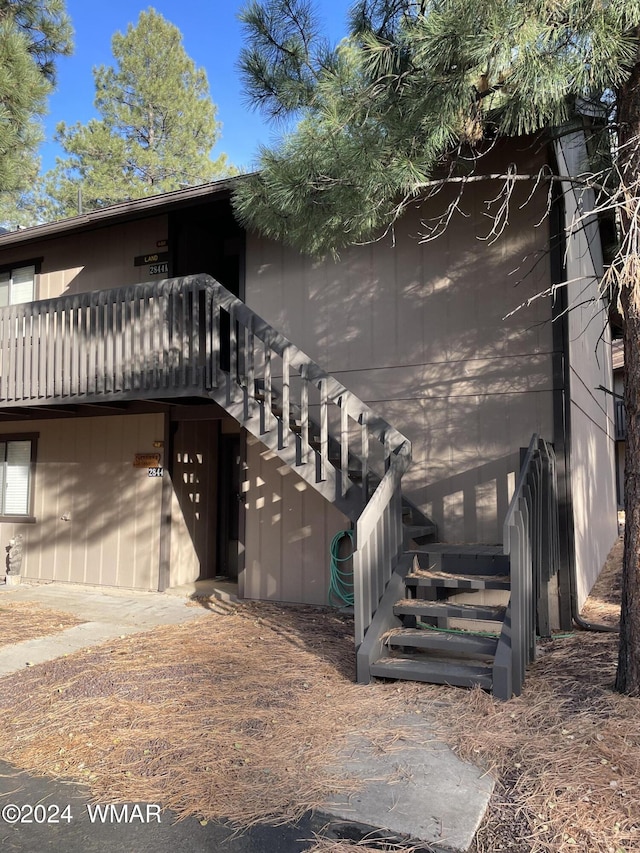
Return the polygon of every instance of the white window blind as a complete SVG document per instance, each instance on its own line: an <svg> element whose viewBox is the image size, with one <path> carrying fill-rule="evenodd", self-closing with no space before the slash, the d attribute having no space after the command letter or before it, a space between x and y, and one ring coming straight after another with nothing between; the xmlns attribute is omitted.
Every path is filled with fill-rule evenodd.
<svg viewBox="0 0 640 853"><path fill-rule="evenodd" d="M31 440L19 440L0 443L0 451L3 462L0 480L2 487L2 515L29 516L30 500L31 458L32 444Z"/></svg>
<svg viewBox="0 0 640 853"><path fill-rule="evenodd" d="M34 265L30 265L0 272L0 308L10 305L23 304L34 300L35 296L35 280L36 270Z"/></svg>
<svg viewBox="0 0 640 853"><path fill-rule="evenodd" d="M33 265L12 270L11 304L22 304L28 302L33 301L34 295L35 267Z"/></svg>

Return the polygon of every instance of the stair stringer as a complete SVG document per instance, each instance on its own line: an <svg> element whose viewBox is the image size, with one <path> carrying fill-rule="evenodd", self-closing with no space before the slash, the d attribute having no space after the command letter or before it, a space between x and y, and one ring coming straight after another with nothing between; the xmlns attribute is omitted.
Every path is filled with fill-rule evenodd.
<svg viewBox="0 0 640 853"><path fill-rule="evenodd" d="M311 447L307 451L307 462L299 462L298 435L283 423L283 419L272 414L273 427L264 431L262 427L264 417L260 410L260 403L256 402L251 406L247 406L245 399L245 389L236 384L234 392L230 394L225 382L223 386L209 392L210 398L217 403L243 427L269 449L276 453L280 459L319 493L354 523L361 513L364 503L361 487L354 483L350 484L345 494L342 493L340 472L329 465L326 465L322 480L318 478L318 466L317 453Z"/></svg>
<svg viewBox="0 0 640 853"><path fill-rule="evenodd" d="M511 599L505 613L502 628L493 663L493 694L496 698L507 701L511 698L514 692L513 687L513 660L511 626ZM518 695L520 690L515 691Z"/></svg>
<svg viewBox="0 0 640 853"><path fill-rule="evenodd" d="M517 690L513 671L511 599L498 620L501 624L500 632L493 642L478 635L474 628L490 605L456 604L457 598L486 590L502 591L507 583L509 564L502 554L471 546L436 546L434 552L417 550L407 551L400 558L397 569L362 644L358 659L358 680L366 683L373 677L416 680L440 684L479 685L500 699L508 699ZM437 620L437 634L429 634L426 629L406 629L406 614L416 612L411 601L419 608L424 601L425 613L444 605L447 615L442 625ZM449 619L471 620L466 630L449 626ZM446 592L444 596L421 598L417 589ZM419 577L427 567L433 574ZM443 558L453 559L453 563L443 564ZM455 642L447 642L448 637L461 638ZM399 659L396 649L403 649Z"/></svg>
<svg viewBox="0 0 640 853"><path fill-rule="evenodd" d="M403 597L405 589L405 577L413 565L414 557L410 554L404 554L400 559L389 581L373 618L357 651L356 670L358 683L367 684L371 681L370 667L373 662L385 656L385 650L384 637L389 631L402 626L402 621L393 613L393 608L397 601Z"/></svg>

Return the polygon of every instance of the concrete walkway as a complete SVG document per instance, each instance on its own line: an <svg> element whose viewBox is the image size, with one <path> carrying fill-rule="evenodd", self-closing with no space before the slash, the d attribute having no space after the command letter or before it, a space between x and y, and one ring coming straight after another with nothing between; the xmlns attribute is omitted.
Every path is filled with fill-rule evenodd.
<svg viewBox="0 0 640 853"><path fill-rule="evenodd" d="M428 845L425 849L441 851L467 851L485 812L493 789L493 780L474 766L461 761L447 746L436 741L428 721L420 717L403 720L404 739L390 752L375 751L364 733L354 732L351 744L343 754L336 756L335 771L363 779L360 790L349 798L337 797L317 810L319 818L328 820L328 831L351 838L375 831ZM177 624L194 619L211 618L229 608L227 601L207 603L207 607L186 606L193 589L184 596L102 589L61 584L23 584L16 586L0 586L0 608L14 601L24 601L75 615L88 621L51 636L0 648L0 677L31 665L45 662L118 637L149 630L158 625Z"/></svg>
<svg viewBox="0 0 640 853"><path fill-rule="evenodd" d="M0 677L24 668L26 664L39 664L115 638L149 630L160 625L177 624L206 616L213 612L223 612L223 603L219 608L214 604L207 607L186 607L186 597L169 596L156 593L114 590L105 591L97 588L54 583L48 584L22 584L15 586L0 585L0 605L12 600L26 602L70 614L87 621L45 638L34 639L0 649Z"/></svg>

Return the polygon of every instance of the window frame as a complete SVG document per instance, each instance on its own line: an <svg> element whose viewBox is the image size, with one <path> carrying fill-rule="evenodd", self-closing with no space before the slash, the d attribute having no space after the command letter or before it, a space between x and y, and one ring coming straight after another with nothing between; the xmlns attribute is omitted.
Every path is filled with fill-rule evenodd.
<svg viewBox="0 0 640 853"><path fill-rule="evenodd" d="M28 496L28 501L27 514L4 514L4 509L5 497L4 487L5 479L3 475L2 479L2 487L3 491L0 497L0 523L35 523L37 520L33 512L35 491L35 483L37 452L39 433L8 433L4 434L0 433L0 443L5 443L31 441L31 447L29 471ZM0 465L6 465L6 459L0 460Z"/></svg>
<svg viewBox="0 0 640 853"><path fill-rule="evenodd" d="M40 275L43 257L24 259L11 263L0 264L0 275L4 274L8 272L12 281L13 275L13 271L33 266L34 270L33 297L32 302L38 300L39 282L39 275ZM10 300L6 308L10 308L15 304L30 304L28 303L12 303ZM10 284L10 290L9 297L11 294L12 284Z"/></svg>

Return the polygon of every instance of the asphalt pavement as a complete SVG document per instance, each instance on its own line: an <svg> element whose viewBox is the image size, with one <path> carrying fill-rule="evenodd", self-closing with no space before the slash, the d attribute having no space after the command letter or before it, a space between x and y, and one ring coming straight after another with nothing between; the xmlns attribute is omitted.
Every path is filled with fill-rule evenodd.
<svg viewBox="0 0 640 853"><path fill-rule="evenodd" d="M32 853L36 851L54 851L58 853L214 853L300 853L312 846L314 827L320 828L310 814L296 826L258 826L237 835L231 827L214 822L202 824L195 817L176 822L176 816L167 811L162 812L158 804L131 804L112 806L92 803L85 788L73 784L29 776L0 761L0 850L4 853Z"/></svg>

